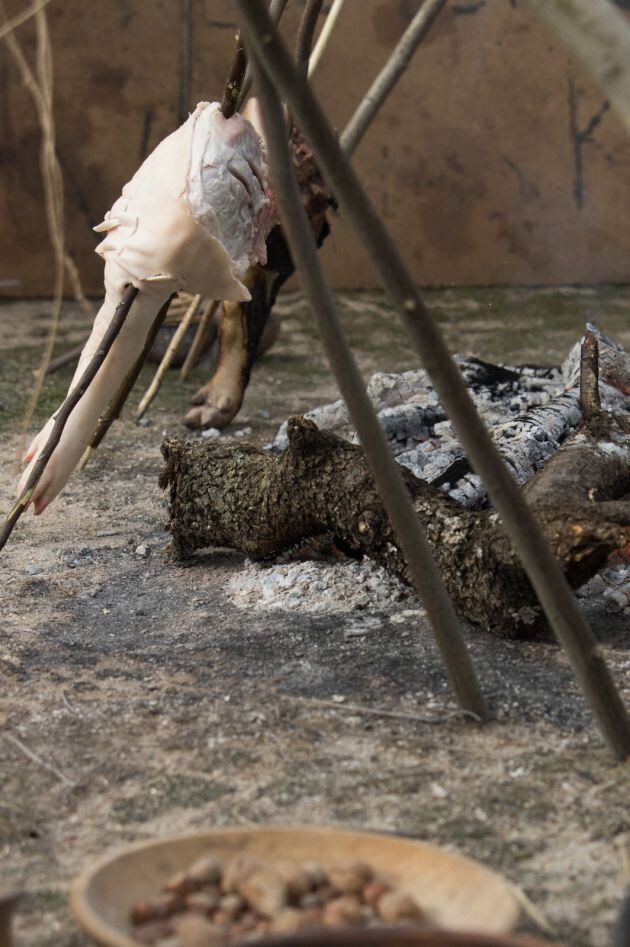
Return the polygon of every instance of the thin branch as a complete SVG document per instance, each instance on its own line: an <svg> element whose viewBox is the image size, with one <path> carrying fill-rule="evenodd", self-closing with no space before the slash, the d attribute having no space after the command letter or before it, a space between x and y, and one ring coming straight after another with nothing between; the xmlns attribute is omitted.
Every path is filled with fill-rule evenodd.
<svg viewBox="0 0 630 947"><path fill-rule="evenodd" d="M522 888L514 883L509 883L509 887L511 892L518 902L520 906L530 919L548 935L554 938L558 938L558 932L553 926L540 909L529 897Z"/></svg>
<svg viewBox="0 0 630 947"><path fill-rule="evenodd" d="M413 344L436 389L464 449L484 483L491 500L518 553L552 628L568 655L606 741L614 755L622 761L630 756L630 721L603 654L537 522L500 455L476 409L460 373L449 352L440 328L427 310L387 230L340 147L332 127L273 26L263 5L249 0L236 0L251 48L289 106L341 208L368 251L382 283L408 329Z"/></svg>
<svg viewBox="0 0 630 947"><path fill-rule="evenodd" d="M313 75L322 58L341 13L345 4L346 0L334 0L331 8L326 18L325 22L309 60L308 72L309 78Z"/></svg>
<svg viewBox="0 0 630 947"><path fill-rule="evenodd" d="M13 745L30 760L57 777L61 782L70 787L74 787L75 784L69 779L58 769L53 765L45 761L31 750L15 736L9 733L4 733L4 738Z"/></svg>
<svg viewBox="0 0 630 947"><path fill-rule="evenodd" d="M179 120L182 125L188 117L191 104L190 98L191 76L191 35L192 31L191 14L191 0L180 0L180 51L179 74Z"/></svg>
<svg viewBox="0 0 630 947"><path fill-rule="evenodd" d="M276 27L279 23L289 0L271 0L269 7L269 15L271 20ZM251 67L248 65L246 73L238 103L238 110L240 111L250 91L252 84L252 80Z"/></svg>
<svg viewBox="0 0 630 947"><path fill-rule="evenodd" d="M352 155L382 106L407 68L416 50L429 31L436 17L445 5L446 0L425 0L379 74L374 81L341 135L340 142L342 149L347 156Z"/></svg>
<svg viewBox="0 0 630 947"><path fill-rule="evenodd" d="M296 62L298 66L306 72L308 71L308 64L317 23L323 4L323 0L307 0L301 17L298 29L296 43Z"/></svg>
<svg viewBox="0 0 630 947"><path fill-rule="evenodd" d="M601 412L601 403L599 391L599 349L597 337L589 328L585 335L581 348L580 373L580 406L584 419L589 419Z"/></svg>
<svg viewBox="0 0 630 947"><path fill-rule="evenodd" d="M149 332L141 354L130 370L116 394L99 420L96 429L79 465L79 469L83 469L87 465L93 451L97 449L109 430L113 422L119 418L125 403L139 376L159 331L166 317L173 296L171 296L161 308Z"/></svg>
<svg viewBox="0 0 630 947"><path fill-rule="evenodd" d="M22 12L13 17L0 26L0 41L14 31L18 27L31 18L44 8L51 0L37 0L32 5Z"/></svg>
<svg viewBox="0 0 630 947"><path fill-rule="evenodd" d="M459 709L442 715L430 716L400 712L354 704L339 703L322 699L297 696L289 699L316 705L340 711L354 712L358 714L397 719L434 725L439 725L457 719L466 718L478 723L483 722L477 714L465 709Z"/></svg>
<svg viewBox="0 0 630 947"><path fill-rule="evenodd" d="M177 328L150 385L142 399L134 414L136 420L140 420L148 408L158 392L164 376L170 365L188 328L192 321L201 301L201 295L196 295L192 299L187 310Z"/></svg>
<svg viewBox="0 0 630 947"><path fill-rule="evenodd" d="M225 86L220 109L224 117L228 119L234 115L237 110L245 77L247 65L247 59L246 52L241 40L240 32L236 32L236 49L229 76Z"/></svg>
<svg viewBox="0 0 630 947"><path fill-rule="evenodd" d="M426 609L451 683L461 705L486 720L489 715L453 604L444 585L422 526L415 512L398 464L393 458L339 319L331 291L325 280L318 257L315 238L301 199L289 145L282 103L258 62L259 48L254 52L250 49L262 109L272 177L285 232L291 253L317 323L327 356L342 395L347 404L380 495L408 564L412 580ZM252 6L244 0L239 0L239 6L247 22L247 42L256 28L243 13Z"/></svg>
<svg viewBox="0 0 630 947"><path fill-rule="evenodd" d="M52 374L71 363L77 361L83 349L84 343L62 354L49 362L45 373L47 376Z"/></svg>
<svg viewBox="0 0 630 947"><path fill-rule="evenodd" d="M138 292L137 288L130 284L119 304L98 348L75 387L70 392L57 412L51 434L43 447L27 481L21 496L0 530L0 551L4 548L17 522L29 504L48 462L61 438L63 431L72 412L83 396L99 370L124 324L134 299Z"/></svg>
<svg viewBox="0 0 630 947"><path fill-rule="evenodd" d="M621 13L607 0L528 0L530 5L540 17L548 23L588 69L618 112L626 127L630 132L630 26Z"/></svg>
<svg viewBox="0 0 630 947"><path fill-rule="evenodd" d="M180 379L185 380L196 363L203 347L212 321L221 302L217 300L209 300L205 307L199 322L194 340L187 354L180 373Z"/></svg>

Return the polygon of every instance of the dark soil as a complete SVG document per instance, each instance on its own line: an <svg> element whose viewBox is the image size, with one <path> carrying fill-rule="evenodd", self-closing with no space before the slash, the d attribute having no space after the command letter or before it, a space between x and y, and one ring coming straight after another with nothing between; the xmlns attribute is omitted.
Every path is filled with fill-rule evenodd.
<svg viewBox="0 0 630 947"><path fill-rule="evenodd" d="M157 487L162 432L181 433L178 421L187 399L207 377L207 365L183 385L173 373L149 415L150 427L137 427L127 418L116 424L95 457L39 521L25 516L0 561L0 881L26 890L19 921L20 942L35 947L78 947L85 944L66 906L68 884L95 856L130 841L212 825L303 822L379 829L423 838L482 860L523 888L564 944L605 946L623 889L620 849L630 838L630 771L609 759L563 654L551 638L529 643L504 641L468 628L467 639L497 720L486 728L448 716L454 707L429 630L423 622L391 623L393 609L314 615L240 609L231 603L224 586L242 567L242 556L220 551L208 553L187 568L168 563L164 497ZM493 360L551 363L564 357L588 317L628 346L630 290L610 287L583 291L449 290L429 294L454 350ZM285 328L279 344L257 365L244 407L232 429L253 428L249 439L258 446L270 440L282 418L336 397L302 299L284 297ZM1 325L0 430L3 440L0 498L7 509L14 489L15 434L40 347L47 303L3 304ZM365 372L411 368L415 358L379 294L343 296L342 311ZM595 605L589 615L625 697L630 702L630 628ZM433 725L366 714L346 704L435 717ZM71 370L52 377L44 395L43 412L60 402ZM85 320L70 308L61 347L72 347L85 331ZM38 756L39 764L28 758L14 739ZM362 624L365 635L345 635ZM541 931L526 917L521 927Z"/></svg>

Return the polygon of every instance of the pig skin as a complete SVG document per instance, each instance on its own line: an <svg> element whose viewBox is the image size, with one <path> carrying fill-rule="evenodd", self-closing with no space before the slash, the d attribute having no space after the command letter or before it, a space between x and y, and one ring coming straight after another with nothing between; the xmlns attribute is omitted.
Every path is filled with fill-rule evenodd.
<svg viewBox="0 0 630 947"><path fill-rule="evenodd" d="M143 350L145 340L160 308L173 293L183 290L216 299L247 301L251 295L242 280L249 266L266 263L265 241L275 217L270 191L263 145L253 126L239 114L225 120L217 103L202 102L179 129L162 141L139 168L96 230L107 234L95 250L105 259L105 296L69 389L75 386L97 348L129 283L139 289L125 324L85 395L74 409L31 499L34 513L38 516L60 492L78 463L93 434L99 418ZM20 494L54 425L54 414L31 444L24 458L27 465L17 486Z"/></svg>

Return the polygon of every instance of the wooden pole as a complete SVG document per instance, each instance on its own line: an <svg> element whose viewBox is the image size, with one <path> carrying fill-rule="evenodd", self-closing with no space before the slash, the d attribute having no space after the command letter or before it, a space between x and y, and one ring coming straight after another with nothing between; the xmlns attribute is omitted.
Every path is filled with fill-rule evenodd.
<svg viewBox="0 0 630 947"><path fill-rule="evenodd" d="M335 27L345 4L346 0L334 0L309 60L308 72L309 78L313 75L322 58Z"/></svg>
<svg viewBox="0 0 630 947"><path fill-rule="evenodd" d="M462 707L484 720L488 717L487 707L450 598L445 588L420 522L416 516L399 468L391 453L337 314L331 291L325 280L318 258L316 242L301 199L288 143L288 135L281 102L266 75L254 60L253 67L263 114L272 178L281 213L283 229L322 338L330 364L347 405L383 502L408 563L413 581L427 611L451 684Z"/></svg>
<svg viewBox="0 0 630 947"><path fill-rule="evenodd" d="M177 328L172 338L150 385L135 412L134 417L138 420L143 416L158 392L163 379L196 312L201 300L201 295L199 294L193 297L187 310Z"/></svg>
<svg viewBox="0 0 630 947"><path fill-rule="evenodd" d="M126 401L138 378L159 331L166 317L170 303L174 297L172 295L161 308L151 328L141 354L128 373L125 379L104 413L100 417L95 431L80 461L79 469L83 469L89 461L92 454L98 447L108 432L113 422L119 418Z"/></svg>
<svg viewBox="0 0 630 947"><path fill-rule="evenodd" d="M307 0L299 24L296 41L296 62L299 68L306 74L308 73L308 64L317 23L323 4L323 0Z"/></svg>
<svg viewBox="0 0 630 947"><path fill-rule="evenodd" d="M604 655L530 509L497 450L477 412L460 373L449 352L437 323L427 310L384 225L341 148L329 122L268 17L267 11L258 0L236 0L252 54L256 56L291 110L310 145L316 159L342 210L366 247L382 283L402 317L414 345L453 424L455 432L478 474L482 477L491 500L515 546L553 630L566 651L604 737L613 754L622 761L630 756L630 720L608 669Z"/></svg>
<svg viewBox="0 0 630 947"><path fill-rule="evenodd" d="M283 14L289 0L270 0L269 13L272 22L277 26ZM238 103L238 110L240 111L251 89L252 81L251 69L248 64Z"/></svg>
<svg viewBox="0 0 630 947"><path fill-rule="evenodd" d="M217 300L209 300L206 304L198 325L196 335L183 363L180 374L180 379L185 380L196 363L198 359L206 337L211 321L214 317L221 303Z"/></svg>
<svg viewBox="0 0 630 947"><path fill-rule="evenodd" d="M4 548L16 524L28 505L56 446L59 442L69 417L95 377L123 326L139 289L130 284L118 306L97 350L76 385L68 395L57 413L51 433L29 475L24 489L15 506L6 519L0 531L0 551Z"/></svg>
<svg viewBox="0 0 630 947"><path fill-rule="evenodd" d="M435 19L446 3L446 0L425 0L380 72L363 98L343 132L340 139L341 148L347 156L352 155L382 106L407 68L417 48L429 31Z"/></svg>

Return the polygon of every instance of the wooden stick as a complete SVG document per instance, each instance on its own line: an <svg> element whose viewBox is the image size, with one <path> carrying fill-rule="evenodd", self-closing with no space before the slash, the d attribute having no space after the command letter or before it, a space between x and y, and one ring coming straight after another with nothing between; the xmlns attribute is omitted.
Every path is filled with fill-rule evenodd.
<svg viewBox="0 0 630 947"><path fill-rule="evenodd" d="M5 521L0 532L0 551L4 548L17 522L31 501L35 489L55 448L59 442L69 417L95 377L123 326L138 290L135 286L129 285L104 335L98 348L77 384L68 395L57 413L52 431L33 468L22 493L15 506Z"/></svg>
<svg viewBox="0 0 630 947"><path fill-rule="evenodd" d="M601 403L599 391L599 350L598 341L594 333L589 328L585 335L581 348L580 373L580 406L584 420L590 419L601 412Z"/></svg>
<svg viewBox="0 0 630 947"><path fill-rule="evenodd" d="M58 769L53 765L45 761L31 750L15 736L9 733L5 733L3 737L13 745L30 760L57 777L61 782L70 787L76 785Z"/></svg>
<svg viewBox="0 0 630 947"><path fill-rule="evenodd" d="M407 68L417 48L429 31L435 19L446 3L446 0L425 0L379 74L374 81L342 133L340 140L342 149L347 156L352 155L382 106Z"/></svg>
<svg viewBox="0 0 630 947"><path fill-rule="evenodd" d="M328 359L355 426L380 495L409 567L411 578L425 607L453 689L462 707L484 720L488 719L488 712L454 607L443 582L421 523L417 518L399 466L392 455L338 316L331 290L326 281L318 258L316 241L301 199L291 154L282 104L268 78L258 63L257 53L249 49L262 108L272 177L287 240L324 344ZM253 34L248 16L247 40ZM239 0L241 11L251 6Z"/></svg>
<svg viewBox="0 0 630 947"><path fill-rule="evenodd" d="M616 109L626 127L630 132L630 26L620 11L615 9L609 0L528 0L530 5L542 19L546 21L587 67Z"/></svg>
<svg viewBox="0 0 630 947"><path fill-rule="evenodd" d="M20 13L8 20L0 26L0 40L2 40L19 26L35 15L48 4L51 0L37 0L33 4Z"/></svg>
<svg viewBox="0 0 630 947"><path fill-rule="evenodd" d="M270 0L269 13L272 22L277 26L287 5L288 0ZM248 64L240 95L238 105L238 110L240 111L251 89L252 81L251 67Z"/></svg>
<svg viewBox="0 0 630 947"><path fill-rule="evenodd" d="M187 119L191 105L191 95L190 91L191 85L191 0L180 0L180 51L179 74L179 120L182 125Z"/></svg>
<svg viewBox="0 0 630 947"><path fill-rule="evenodd" d="M79 345L50 361L46 369L45 375L50 375L64 367L68 364L77 360L82 352L84 345Z"/></svg>
<svg viewBox="0 0 630 947"><path fill-rule="evenodd" d="M138 378L168 312L169 306L174 296L171 296L161 308L150 330L142 352L136 362L132 367L106 410L100 418L92 438L81 459L78 469L83 469L88 463L92 454L98 447L106 435L113 422L119 418L125 403Z"/></svg>
<svg viewBox="0 0 630 947"><path fill-rule="evenodd" d="M458 719L466 718L478 723L483 722L477 715L468 710L461 709L448 712L442 715L430 716L388 710L380 708L354 704L339 703L334 701L316 698L284 695L286 699L307 703L339 711L396 719L420 723L440 725Z"/></svg>
<svg viewBox="0 0 630 947"><path fill-rule="evenodd" d="M230 72L225 87L220 109L224 117L228 119L234 115L237 110L245 77L247 65L247 59L246 52L241 40L240 34L237 30L236 37L236 49Z"/></svg>
<svg viewBox="0 0 630 947"><path fill-rule="evenodd" d="M334 0L314 49L309 59L308 74L310 78L314 73L322 58L334 29L345 4L346 0Z"/></svg>
<svg viewBox="0 0 630 947"><path fill-rule="evenodd" d="M312 44L318 20L323 4L323 0L307 0L299 24L296 42L296 64L307 73Z"/></svg>
<svg viewBox="0 0 630 947"><path fill-rule="evenodd" d="M445 342L441 330L425 306L412 279L377 212L340 147L336 135L261 4L252 0L236 0L247 35L251 54L257 57L286 101L310 145L323 174L338 200L340 207L368 251L381 282L397 308L464 449L487 488L490 499L521 558L526 571L553 630L565 650L610 750L619 761L630 757L630 720L606 663L604 654L581 610L537 522L488 433Z"/></svg>
<svg viewBox="0 0 630 947"><path fill-rule="evenodd" d="M175 332L151 383L134 414L135 420L140 420L152 402L159 390L163 379L196 312L201 300L201 295L197 294L193 298L185 314Z"/></svg>
<svg viewBox="0 0 630 947"><path fill-rule="evenodd" d="M195 337L186 357L180 372L180 379L185 380L196 363L198 359L206 337L208 328L218 309L221 301L215 300L209 300L206 304L199 323Z"/></svg>

